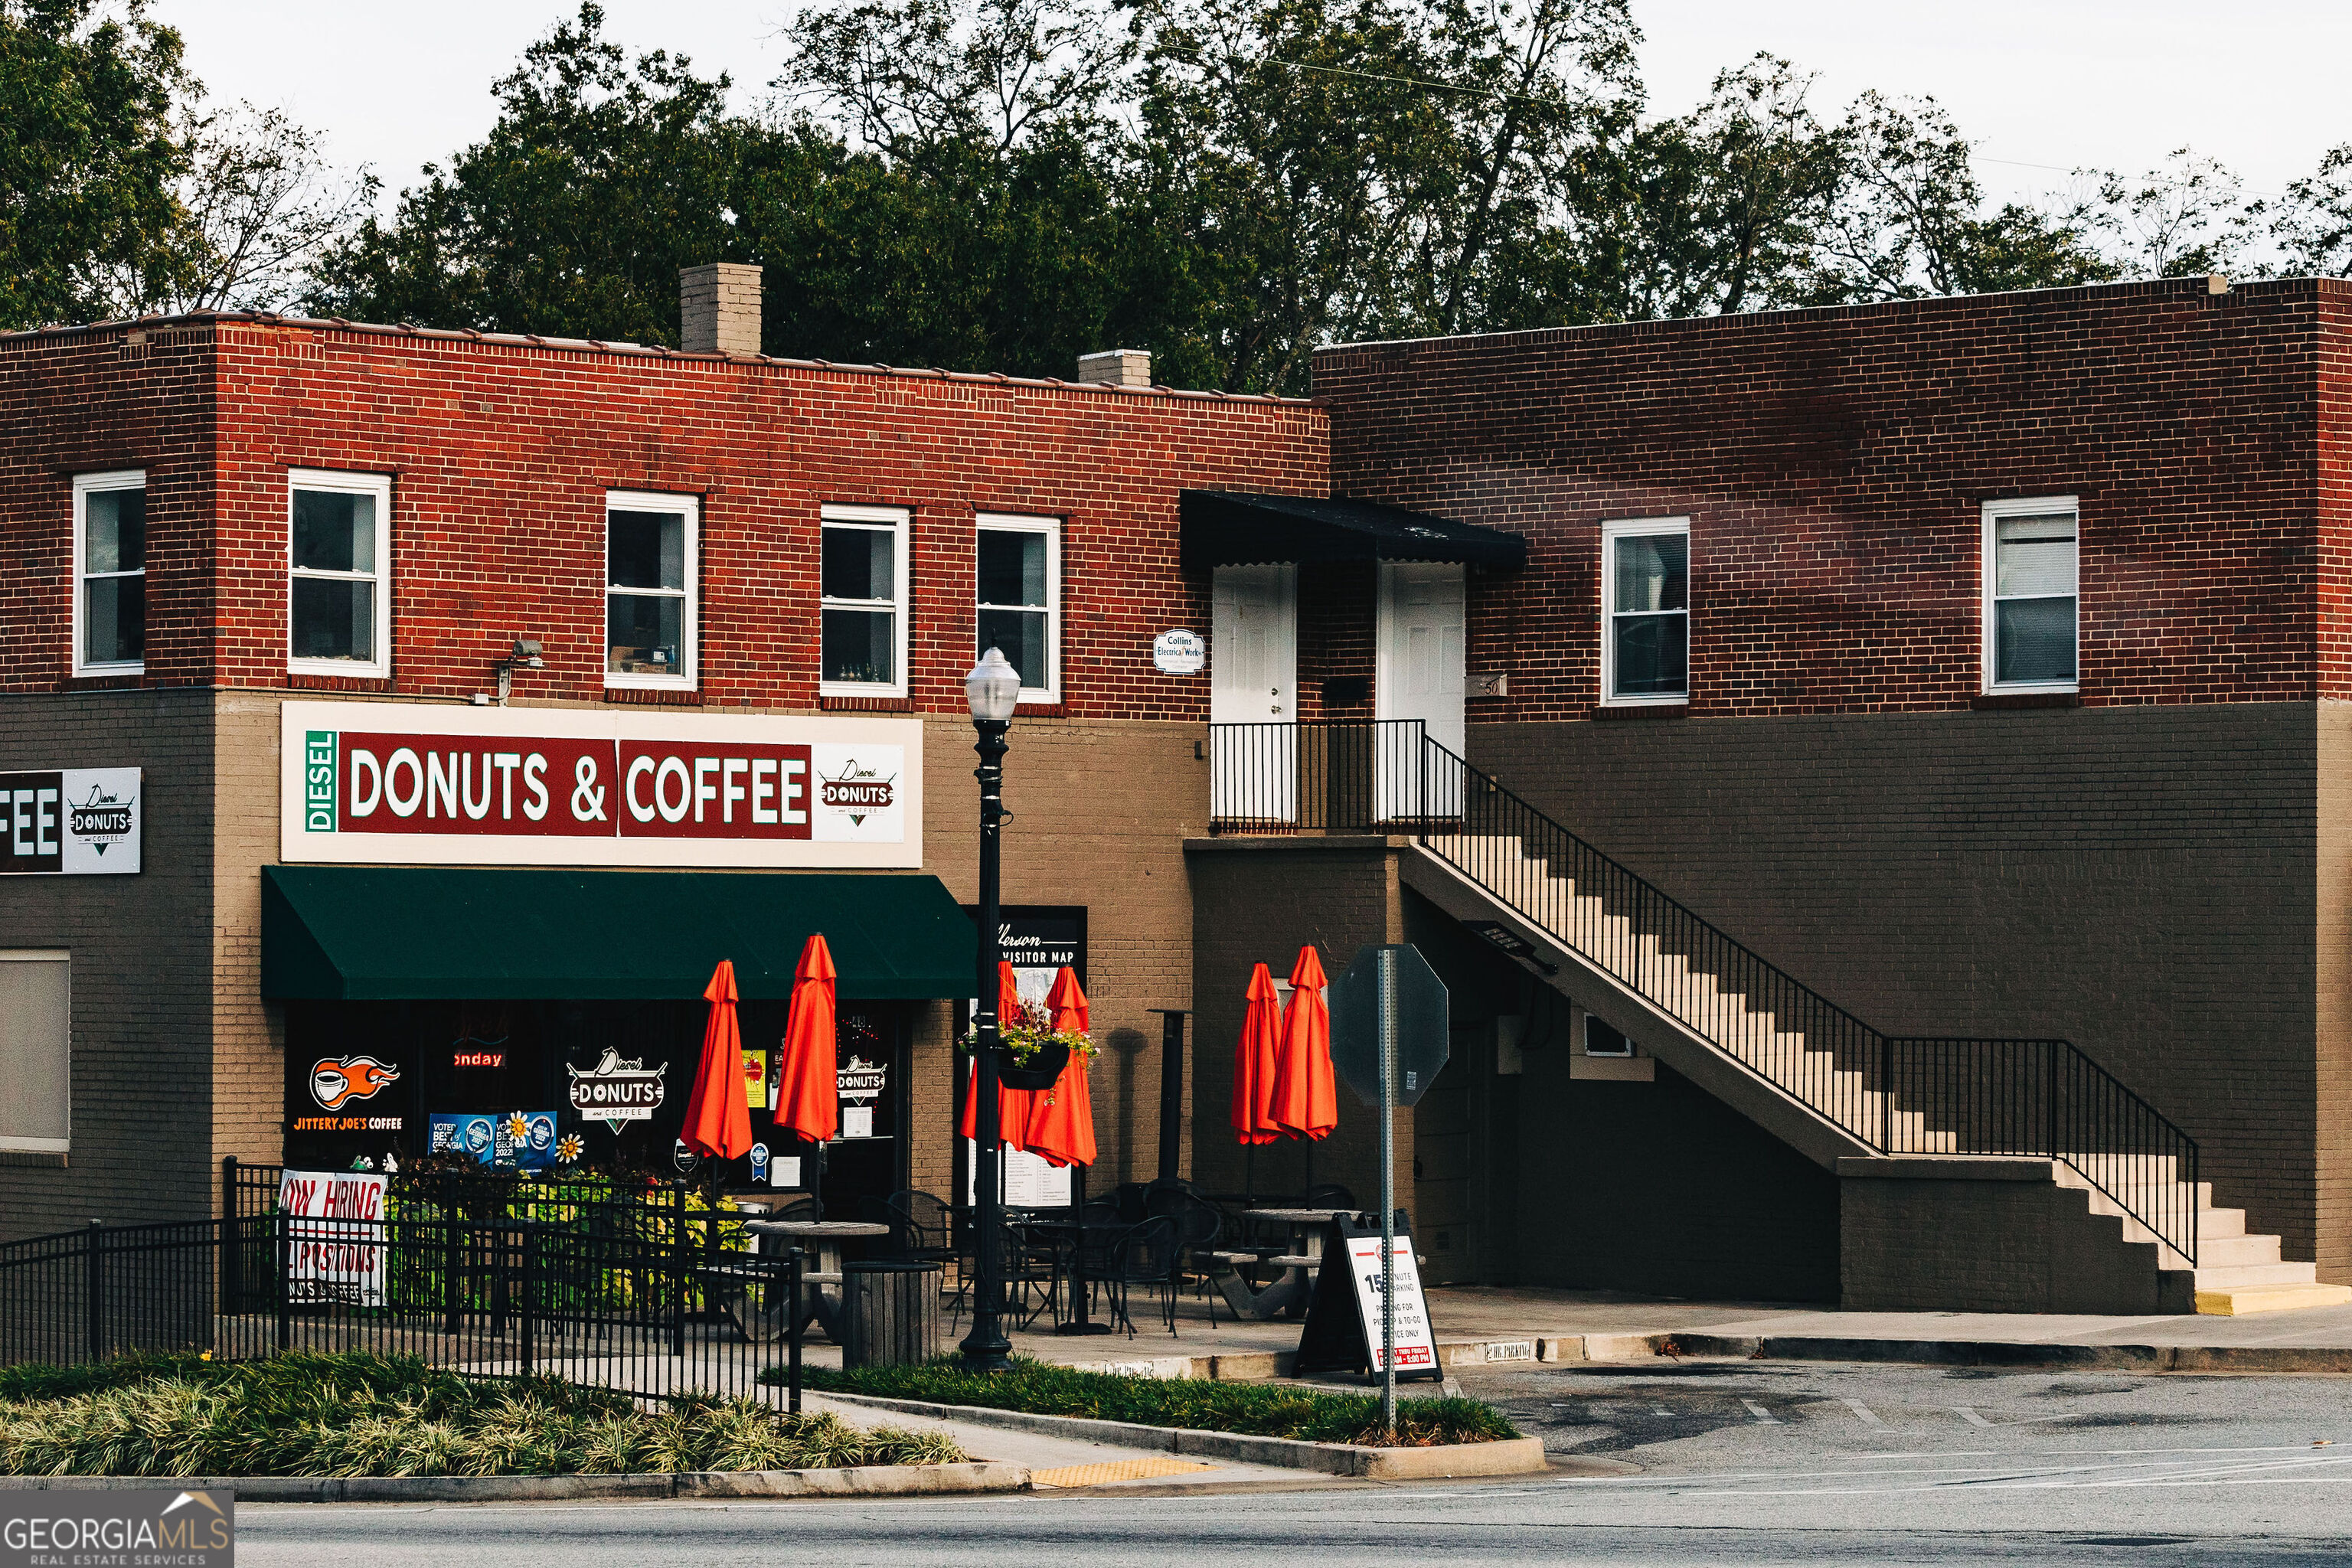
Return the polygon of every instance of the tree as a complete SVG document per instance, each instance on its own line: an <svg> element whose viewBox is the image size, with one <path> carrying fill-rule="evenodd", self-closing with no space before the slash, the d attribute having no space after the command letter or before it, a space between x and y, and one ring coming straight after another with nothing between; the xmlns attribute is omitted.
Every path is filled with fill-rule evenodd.
<svg viewBox="0 0 2352 1568"><path fill-rule="evenodd" d="M951 0L861 0L835 9L805 8L785 32L791 57L773 86L792 100L833 111L867 149L907 158L943 144L974 142L1003 157L1040 132L1096 126L1105 100L1117 94L1132 56L1131 42L1091 0L975 0L967 10Z"/></svg>
<svg viewBox="0 0 2352 1568"><path fill-rule="evenodd" d="M2244 250L2252 218L2242 201L2238 176L2217 162L2180 147L2168 155L2166 166L2132 179L2109 171L2100 176L2093 222L2118 246L2121 269L2132 276L2159 278L2229 271Z"/></svg>
<svg viewBox="0 0 2352 1568"><path fill-rule="evenodd" d="M178 33L148 18L142 0L128 0L102 17L94 0L0 0L0 326L18 327L50 320L89 320L107 312L110 277L132 277L141 290L162 289L172 266L171 238L180 219L173 188L190 161L173 123L175 102L189 87Z"/></svg>
<svg viewBox="0 0 2352 1568"><path fill-rule="evenodd" d="M2278 269L2287 274L2343 276L2352 272L2352 143L2343 143L2326 153L2315 175L2291 183L2284 201L2273 205L2257 205L2255 211L2268 219L2269 232L2279 251Z"/></svg>
<svg viewBox="0 0 2352 1568"><path fill-rule="evenodd" d="M340 179L327 166L315 134L279 112L244 105L205 115L184 107L179 135L187 160L171 192L175 211L147 253L135 260L94 268L91 286L104 313L119 316L278 308L302 289L311 265L356 225L373 200L378 184L370 174Z"/></svg>
<svg viewBox="0 0 2352 1568"><path fill-rule="evenodd" d="M603 13L593 2L526 50L521 65L495 86L501 111L487 140L456 156L446 170L428 164L422 186L403 193L391 223L372 219L320 259L305 301L322 313L616 340L676 342L679 317L677 271L687 264L749 259L730 221L732 192L767 150L747 124L726 114L727 77L698 78L687 59L656 50L629 64L621 49L602 37Z"/></svg>
<svg viewBox="0 0 2352 1568"><path fill-rule="evenodd" d="M1868 91L1851 109L1838 133L1844 162L1840 191L1823 222L1815 298L1831 303L2084 284L2113 279L2118 269L2094 248L2090 216L2083 207L2054 215L2015 202L1988 215L1968 142L1932 98L1907 104Z"/></svg>

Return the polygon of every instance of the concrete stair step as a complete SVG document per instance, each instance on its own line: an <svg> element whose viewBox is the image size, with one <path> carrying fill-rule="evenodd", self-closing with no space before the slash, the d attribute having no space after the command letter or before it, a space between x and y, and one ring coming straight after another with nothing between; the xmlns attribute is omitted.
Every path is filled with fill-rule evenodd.
<svg viewBox="0 0 2352 1568"><path fill-rule="evenodd" d="M2196 1311L2203 1315L2234 1315L2352 1304L2352 1287L2315 1282L2307 1284L2204 1288L2201 1282L2194 1296Z"/></svg>
<svg viewBox="0 0 2352 1568"><path fill-rule="evenodd" d="M2198 1254L2200 1276L2206 1269L2253 1265L2273 1265L2281 1262L2281 1238L2275 1236L2238 1234L2234 1236L2218 1237L2208 1234L2200 1226L2198 1241Z"/></svg>
<svg viewBox="0 0 2352 1568"><path fill-rule="evenodd" d="M2195 1271L2195 1283L2198 1290L2315 1284L2315 1265L2308 1262L2273 1262L2212 1267L2200 1265Z"/></svg>

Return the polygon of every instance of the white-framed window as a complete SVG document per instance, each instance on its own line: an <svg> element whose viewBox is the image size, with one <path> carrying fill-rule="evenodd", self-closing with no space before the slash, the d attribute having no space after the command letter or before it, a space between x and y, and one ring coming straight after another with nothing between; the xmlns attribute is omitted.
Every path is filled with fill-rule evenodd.
<svg viewBox="0 0 2352 1568"><path fill-rule="evenodd" d="M289 475L289 670L293 673L384 677L391 673L391 479L384 475L295 468Z"/></svg>
<svg viewBox="0 0 2352 1568"><path fill-rule="evenodd" d="M1626 705L1679 703L1688 700L1689 519L1674 518L1607 521L1602 527L1601 594L1602 605L1601 687L1603 703Z"/></svg>
<svg viewBox="0 0 2352 1568"><path fill-rule="evenodd" d="M2079 607L2079 509L2074 496L1988 501L1982 506L1982 668L1985 691L2073 692L2078 689Z"/></svg>
<svg viewBox="0 0 2352 1568"><path fill-rule="evenodd" d="M1584 1015L1584 1055L1594 1058L1631 1058L1635 1054L1633 1043L1625 1035L1589 1012Z"/></svg>
<svg viewBox="0 0 2352 1568"><path fill-rule="evenodd" d="M142 469L78 475L73 481L73 673L78 675L134 674L143 670L145 631L145 477Z"/></svg>
<svg viewBox="0 0 2352 1568"><path fill-rule="evenodd" d="M982 513L976 517L976 657L991 647L999 647L1022 676L1021 701L1055 704L1061 700L1060 666L1061 521L1053 518Z"/></svg>
<svg viewBox="0 0 2352 1568"><path fill-rule="evenodd" d="M604 685L608 688L691 688L698 679L698 500L692 496L613 490L606 495L605 557L607 655Z"/></svg>
<svg viewBox="0 0 2352 1568"><path fill-rule="evenodd" d="M908 692L907 672L909 512L901 509L856 506L826 506L821 512L820 605L820 694L904 698Z"/></svg>
<svg viewBox="0 0 2352 1568"><path fill-rule="evenodd" d="M0 1079L8 1089L0 1098L0 1150L63 1153L68 1151L70 1121L70 998L68 953L58 951L0 950Z"/></svg>

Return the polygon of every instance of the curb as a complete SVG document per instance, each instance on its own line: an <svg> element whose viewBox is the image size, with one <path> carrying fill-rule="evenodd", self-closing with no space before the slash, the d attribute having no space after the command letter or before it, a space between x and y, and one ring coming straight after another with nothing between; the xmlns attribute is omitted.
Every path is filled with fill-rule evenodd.
<svg viewBox="0 0 2352 1568"><path fill-rule="evenodd" d="M159 1477L0 1476L0 1491L152 1489L166 1486L231 1491L242 1502L466 1502L737 1498L859 1497L996 1493L1030 1490L1029 1468L990 1461L931 1466L880 1466L824 1469L495 1477Z"/></svg>
<svg viewBox="0 0 2352 1568"><path fill-rule="evenodd" d="M2352 1348L2308 1347L2091 1345L2025 1342L1930 1341L1817 1336L1759 1337L1679 1333L1572 1336L1540 1340L1542 1362L1616 1362L1651 1357L1878 1363L2167 1373L2352 1373Z"/></svg>
<svg viewBox="0 0 2352 1568"><path fill-rule="evenodd" d="M1398 1479L1534 1473L1547 1468L1541 1439L1530 1437L1486 1443L1419 1447L1379 1447L1216 1432L854 1394L824 1391L824 1398L859 1406L1130 1448L1304 1470L1355 1479Z"/></svg>

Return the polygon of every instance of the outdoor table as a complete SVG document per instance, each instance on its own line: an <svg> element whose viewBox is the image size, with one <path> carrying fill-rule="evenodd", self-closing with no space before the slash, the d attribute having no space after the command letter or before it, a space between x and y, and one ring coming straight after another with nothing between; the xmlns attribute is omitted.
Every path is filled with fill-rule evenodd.
<svg viewBox="0 0 2352 1568"><path fill-rule="evenodd" d="M803 1246L811 1264L801 1279L810 1288L810 1304L801 1321L815 1319L835 1344L842 1342L839 1294L828 1297L824 1288L827 1285L838 1287L842 1280L842 1245L845 1240L889 1236L892 1227L885 1224L861 1221L792 1219L746 1222L746 1230L760 1237L773 1237Z"/></svg>
<svg viewBox="0 0 2352 1568"><path fill-rule="evenodd" d="M1328 1223L1335 1209L1265 1207L1245 1210L1243 1217L1286 1226L1288 1235L1289 1252L1261 1260L1281 1269L1279 1277L1262 1289L1252 1288L1234 1265L1250 1254L1221 1253L1214 1256L1218 1266L1212 1276L1232 1310L1244 1321L1265 1321L1283 1314L1301 1316L1311 1293L1311 1282L1320 1260L1312 1250L1316 1228Z"/></svg>
<svg viewBox="0 0 2352 1568"><path fill-rule="evenodd" d="M1117 1221L1083 1222L1074 1219L1033 1218L1021 1222L1024 1231L1044 1237L1055 1250L1056 1280L1067 1279L1071 1287L1070 1316L1058 1320L1056 1331L1081 1334L1111 1332L1110 1325L1091 1322L1086 1291L1088 1279L1084 1268L1084 1244L1088 1237L1113 1234L1132 1228L1128 1223Z"/></svg>

